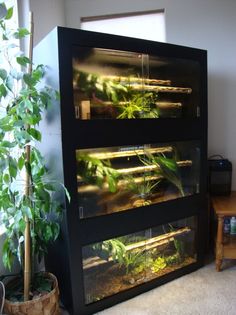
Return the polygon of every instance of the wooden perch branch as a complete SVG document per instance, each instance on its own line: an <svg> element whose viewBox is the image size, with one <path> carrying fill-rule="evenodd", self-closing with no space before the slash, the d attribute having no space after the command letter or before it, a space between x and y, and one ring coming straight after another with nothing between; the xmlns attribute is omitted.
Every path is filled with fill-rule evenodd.
<svg viewBox="0 0 236 315"><path fill-rule="evenodd" d="M147 166L141 166L129 168L121 169L117 169L116 171L121 174L130 174L143 173L159 169L160 167L156 165L151 165ZM192 166L192 161L190 160L184 160L186 161L181 161L177 162L177 164L179 167Z"/></svg>
<svg viewBox="0 0 236 315"><path fill-rule="evenodd" d="M142 90L158 92L165 93L175 93L190 94L192 93L192 89L190 88L174 87L160 86L142 85L134 84L129 87L135 90Z"/></svg>
<svg viewBox="0 0 236 315"><path fill-rule="evenodd" d="M180 108L182 107L182 103L180 102L157 102L155 103L157 107L161 109L172 108Z"/></svg>
<svg viewBox="0 0 236 315"><path fill-rule="evenodd" d="M87 185L79 186L78 189L78 193L84 193L102 191L100 190L104 191L104 192L109 190L109 187L108 183L104 183L101 188L95 185ZM153 180L157 181L162 179L164 177L162 176L146 176L145 179L142 177L138 177L133 179L136 184L141 183L145 180L146 181L151 181ZM117 187L118 189L125 188L129 182L128 180L120 180L117 185Z"/></svg>
<svg viewBox="0 0 236 315"><path fill-rule="evenodd" d="M142 241L128 245L125 246L127 252L130 251L136 251L140 250L142 251L146 251L151 249L160 247L174 241L175 237L178 236L182 235L191 231L192 230L188 227L184 227L177 230L154 237L147 240ZM110 256L108 260L102 260L100 257L96 256L97 257L93 257L83 260L83 268L84 270L101 265L108 263L112 263L113 261L112 256L111 258Z"/></svg>
<svg viewBox="0 0 236 315"><path fill-rule="evenodd" d="M141 149L134 149L130 150L128 149L125 151L108 152L104 152L98 153L100 152L93 153L89 153L89 156L95 158L103 160L104 159L110 159L124 157L128 157L138 155L145 155L147 150L152 154L159 153L166 153L174 151L172 150L174 149L170 146L166 146L168 147L151 148ZM78 153L80 152L78 151L77 151Z"/></svg>
<svg viewBox="0 0 236 315"><path fill-rule="evenodd" d="M118 82L127 83L127 84L131 83L135 83L146 84L144 83L152 84L169 85L171 84L171 81L169 80L153 79L136 77L122 76L116 76L108 75L106 76L100 76L104 79L107 79L112 80Z"/></svg>
<svg viewBox="0 0 236 315"><path fill-rule="evenodd" d="M154 165L149 165L151 166L142 166L130 168L116 170L118 173L126 175L131 174L143 173L145 172L152 171L158 169L158 166ZM104 183L102 187L101 188L95 185L87 185L79 186L78 189L78 193L81 193L96 192L100 190L106 191L110 188L109 187L108 183ZM148 181L155 180L155 181L159 180L163 178L162 176L145 176L145 179L142 177L133 178L135 183L141 183L145 181L143 180ZM191 160L186 160L184 161L178 161L177 163L178 167L184 167L193 165ZM127 186L128 182L127 180L120 180L118 183L118 188L122 188ZM82 180L81 176L77 176L77 180L78 182Z"/></svg>
<svg viewBox="0 0 236 315"><path fill-rule="evenodd" d="M182 103L180 102L156 102L155 104L158 108L162 109L175 108L180 108L182 107ZM95 108L101 106L114 106L114 103L110 101L99 101L99 103L93 102L90 104L92 108ZM117 104L120 106L126 105L130 103L127 101L119 101Z"/></svg>
<svg viewBox="0 0 236 315"><path fill-rule="evenodd" d="M149 240L142 241L132 244L126 246L126 251L130 251L140 249L146 250L151 249L157 247L174 240L174 237L181 235L185 233L190 232L190 228L186 227L185 227L175 231L173 231L153 238L147 239Z"/></svg>

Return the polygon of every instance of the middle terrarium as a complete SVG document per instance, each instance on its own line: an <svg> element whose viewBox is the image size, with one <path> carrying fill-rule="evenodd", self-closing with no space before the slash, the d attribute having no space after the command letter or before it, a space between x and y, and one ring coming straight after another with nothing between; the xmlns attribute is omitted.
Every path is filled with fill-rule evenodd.
<svg viewBox="0 0 236 315"><path fill-rule="evenodd" d="M200 150L198 142L194 141L188 142L180 142L160 144L147 144L136 146L129 146L83 149L76 150L77 169L78 199L80 218L102 215L130 209L137 207L146 206L157 203L198 193L199 193L199 168Z"/></svg>

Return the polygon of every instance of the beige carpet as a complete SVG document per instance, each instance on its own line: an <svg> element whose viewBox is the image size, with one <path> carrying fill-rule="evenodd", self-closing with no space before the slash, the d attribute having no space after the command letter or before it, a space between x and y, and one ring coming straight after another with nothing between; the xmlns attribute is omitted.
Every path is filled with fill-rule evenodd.
<svg viewBox="0 0 236 315"><path fill-rule="evenodd" d="M214 262L211 261L202 268L192 273L175 280L134 298L98 313L95 315L236 315L236 260L232 261L228 260L223 263L223 272L216 272Z"/></svg>

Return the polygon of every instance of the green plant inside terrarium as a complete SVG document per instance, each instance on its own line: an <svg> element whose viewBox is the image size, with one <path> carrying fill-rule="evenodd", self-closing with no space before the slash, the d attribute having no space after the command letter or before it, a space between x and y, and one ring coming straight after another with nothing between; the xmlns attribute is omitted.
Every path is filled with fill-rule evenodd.
<svg viewBox="0 0 236 315"><path fill-rule="evenodd" d="M104 189L106 184L110 193L117 193L120 188L118 184L121 180L124 191L130 192L135 196L150 201L150 202L143 205L147 205L151 203L150 199L153 194L158 191L158 187L163 181L167 181L176 187L182 196L184 196L184 192L177 162L175 157L167 157L163 154L153 154L146 150L144 155L137 155L139 161L144 169L142 174L142 178L138 177L134 174L127 175L114 168L109 159L100 159L85 153L77 152L77 171L79 175L84 183L97 186L102 189ZM149 172L145 171L145 167L152 168Z"/></svg>
<svg viewBox="0 0 236 315"><path fill-rule="evenodd" d="M126 178L127 182L126 189L127 190L131 192L135 195L139 197L144 199L148 199L153 193L156 187L157 187L161 180L149 180L148 178L150 175L150 173L144 173L143 176L143 181L141 182L136 182L134 177L132 176L127 176Z"/></svg>
<svg viewBox="0 0 236 315"><path fill-rule="evenodd" d="M88 184L91 184L96 185L101 188L106 181L108 183L109 191L113 193L117 192L117 183L120 175L119 174L116 169L112 168L109 160L101 160L91 156L87 154L83 154L79 153L81 154L77 154L77 169L78 175L82 177L83 181Z"/></svg>
<svg viewBox="0 0 236 315"><path fill-rule="evenodd" d="M118 108L119 114L116 119L121 119L142 118L158 118L159 116L159 112L158 108L154 105L156 97L155 97L154 93L150 92L148 93L130 93L130 97L128 98L124 96L125 102L121 105L118 104Z"/></svg>
<svg viewBox="0 0 236 315"><path fill-rule="evenodd" d="M81 91L85 93L85 95L95 101L99 101L101 102L105 100L111 100L116 105L122 97L123 93L127 93L127 87L122 84L118 81L108 79L93 73L88 73L80 71L74 70L74 80Z"/></svg>
<svg viewBox="0 0 236 315"><path fill-rule="evenodd" d="M159 110L154 103L157 101L158 95L156 92L141 92L133 90L129 77L128 77L126 82L122 82L118 76L116 79L108 78L92 73L88 73L80 71L74 70L74 81L79 88L81 92L85 94L94 104L102 105L106 106L106 102L111 102L111 105L115 107L117 111L117 119L151 118L159 118Z"/></svg>
<svg viewBox="0 0 236 315"><path fill-rule="evenodd" d="M164 179L173 184L179 191L181 195L181 196L185 196L184 191L177 163L175 157L169 158L168 158L163 154L154 155L147 150L146 149L145 156L139 156L140 161L146 166L156 166L155 170L154 168L154 173L158 176L160 176Z"/></svg>
<svg viewBox="0 0 236 315"><path fill-rule="evenodd" d="M117 239L111 239L109 240L103 241L103 242L92 245L92 250L101 258L107 260L112 259L114 263L118 263L119 267L120 268L124 268L126 274L130 273L133 270L141 265L145 260L145 254L141 251L129 251L126 249L126 245L121 240Z"/></svg>
<svg viewBox="0 0 236 315"><path fill-rule="evenodd" d="M165 268L167 264L166 263L165 258L161 257L157 257L153 262L152 269L151 267L152 271L157 272Z"/></svg>
<svg viewBox="0 0 236 315"><path fill-rule="evenodd" d="M127 244L122 241L122 238L112 239L97 243L91 246L93 253L103 259L108 261L111 260L115 263L117 263L120 269L124 269L126 275L130 274L133 275L138 274L142 272L146 269L150 269L156 273L168 266L172 266L178 264L182 262L184 258L184 253L183 242L174 237L173 241L175 250L171 256L170 254L166 255L164 250L163 252L154 250L147 252L146 248L134 249L127 249Z"/></svg>
<svg viewBox="0 0 236 315"><path fill-rule="evenodd" d="M174 241L174 246L176 250L176 257L177 257L179 262L183 260L184 258L184 245L183 241L176 237L175 236L173 243ZM170 231L174 231L175 230L173 226L171 225L173 224L169 224Z"/></svg>

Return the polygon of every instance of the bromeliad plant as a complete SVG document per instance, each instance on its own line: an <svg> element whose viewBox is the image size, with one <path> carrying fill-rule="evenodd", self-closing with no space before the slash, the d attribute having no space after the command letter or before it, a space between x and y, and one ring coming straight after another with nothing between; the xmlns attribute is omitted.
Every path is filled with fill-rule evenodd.
<svg viewBox="0 0 236 315"><path fill-rule="evenodd" d="M153 192L160 182L160 180L158 180L152 181L148 179L149 174L145 173L143 175L143 180L140 184L140 182L136 182L134 177L130 176L127 176L126 181L127 179L128 183L126 188L129 192L130 191L139 197L145 199L151 196Z"/></svg>
<svg viewBox="0 0 236 315"><path fill-rule="evenodd" d="M0 200L0 213L5 229L6 238L4 242L2 256L4 265L11 270L14 259L17 258L24 272L24 300L28 300L34 275L33 265L36 258L40 261L47 250L48 243L55 240L59 233L59 224L49 218L59 218L61 214L61 206L53 199L53 195L61 184L50 180L48 171L42 156L36 145L41 139L41 134L38 128L38 124L42 119L42 113L48 106L57 93L48 87L39 88L39 84L43 78L45 68L41 65L33 67L32 56L28 57L24 56L14 42L30 34L26 29L8 30L7 21L12 17L13 8L7 9L5 3L0 3L0 35L1 39L0 56L1 60L0 75Z"/></svg>

